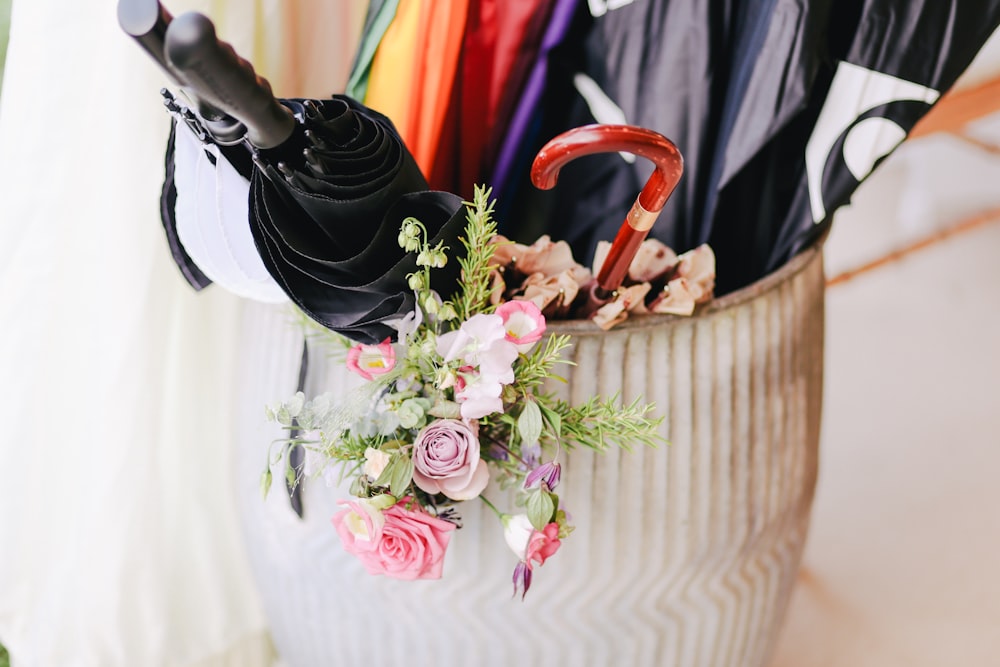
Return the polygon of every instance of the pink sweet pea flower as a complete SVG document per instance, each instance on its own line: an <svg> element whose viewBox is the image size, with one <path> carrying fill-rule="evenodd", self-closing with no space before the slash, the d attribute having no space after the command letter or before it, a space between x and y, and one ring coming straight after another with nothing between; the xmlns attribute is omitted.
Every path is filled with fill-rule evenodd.
<svg viewBox="0 0 1000 667"><path fill-rule="evenodd" d="M444 556L455 524L432 516L418 509L406 509L409 499L405 499L381 512L383 524L371 540L360 539L347 525L350 513L357 510L349 509L337 514L332 520L342 540L345 550L359 558L366 569L370 574L405 580L424 579L437 579L441 577Z"/></svg>
<svg viewBox="0 0 1000 667"><path fill-rule="evenodd" d="M446 362L461 359L473 365L478 365L480 352L487 349L495 342L504 339L503 319L494 314L476 314L461 324L460 328L440 335L437 340L437 350Z"/></svg>
<svg viewBox="0 0 1000 667"><path fill-rule="evenodd" d="M561 541L558 536L559 532L559 525L555 522L551 522L545 526L544 530L540 531L535 530L532 534L526 549L525 561L529 564L530 569L532 561L536 561L539 566L543 565L546 560L557 552L561 545Z"/></svg>
<svg viewBox="0 0 1000 667"><path fill-rule="evenodd" d="M470 420L476 420L491 414L503 411L503 402L501 396L503 388L503 383L491 376L473 372L467 372L461 376L461 383L456 383L456 392L455 396L460 405L460 413L463 419Z"/></svg>
<svg viewBox="0 0 1000 667"><path fill-rule="evenodd" d="M358 344L352 347L347 353L346 364L349 369L369 381L373 380L374 376L385 374L392 370L395 365L395 353L388 337L382 342L376 345Z"/></svg>
<svg viewBox="0 0 1000 667"><path fill-rule="evenodd" d="M437 350L446 362L460 360L466 364L478 368L481 372L493 376L505 384L513 382L514 378L511 366L517 358L518 352L515 346L507 340L503 319L497 314L476 314L462 324L459 329L443 334L437 338Z"/></svg>
<svg viewBox="0 0 1000 667"><path fill-rule="evenodd" d="M517 300L501 304L494 312L502 318L506 341L515 344L520 352L527 352L534 344L540 340L546 329L545 319L539 308L534 302Z"/></svg>
<svg viewBox="0 0 1000 667"><path fill-rule="evenodd" d="M558 522L548 523L542 531L535 530L525 514L512 515L505 515L501 518L504 525L504 536L508 545L519 559L513 575L514 595L521 589L523 598L531 585L533 564L543 565L546 560L557 552L561 545Z"/></svg>
<svg viewBox="0 0 1000 667"><path fill-rule="evenodd" d="M503 318L495 314L478 314L470 318L457 329L438 336L436 345L438 352L446 362L460 361L463 365L455 384L456 400L462 405L461 414L464 419L477 419L496 412L501 412L503 408L501 397L503 386L514 381L513 365L519 353L516 345L507 340Z"/></svg>

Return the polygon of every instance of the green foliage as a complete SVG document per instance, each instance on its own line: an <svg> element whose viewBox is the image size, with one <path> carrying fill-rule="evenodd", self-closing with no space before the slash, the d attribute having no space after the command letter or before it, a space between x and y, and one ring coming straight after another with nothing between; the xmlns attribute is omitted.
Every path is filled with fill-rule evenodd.
<svg viewBox="0 0 1000 667"><path fill-rule="evenodd" d="M0 87L2 87L4 67L9 35L11 7L12 0L0 0ZM7 663L5 663L6 653L0 646L0 667L7 667Z"/></svg>
<svg viewBox="0 0 1000 667"><path fill-rule="evenodd" d="M503 336L497 319L478 319L474 325L464 326L473 316L495 312L491 299L496 229L489 189L477 187L472 202L466 202L466 227L459 251L450 259L441 243L431 247L426 227L417 218L404 219L397 238L401 248L416 255L416 269L407 279L415 294L416 312L396 324L399 336L390 353L373 345L358 349L363 355L382 355L383 373L341 396L324 394L307 401L301 392L266 411L269 418L297 436L273 443L268 468L279 465L290 447L304 446L340 470L341 479L350 478L350 494L389 506L405 496L431 514L457 517L447 506L460 502L444 493L431 493L414 482L414 452L421 430L436 419L461 419L462 400L488 400L487 414L468 426L478 439L480 457L486 460L501 489L514 491L514 505L522 508L534 530L542 531L555 522L561 539L573 530L554 490L560 479L559 457L562 446L580 446L602 451L610 447L652 446L664 441L658 432L662 420L652 418L652 405L596 397L577 407L542 392L548 380L558 379L557 364L571 363L562 357L572 343L569 335L549 335L524 354L508 347L499 351L505 375L508 362L514 381L493 379L481 369L491 360L477 355L497 355L495 339L483 344L476 336ZM432 271L455 259L462 274L457 292L446 302L430 288ZM322 331L311 331L316 341L343 352L350 346L341 336L322 338ZM480 494L482 500L508 528L511 518ZM525 488L526 476L542 462L548 467L531 476L531 488ZM260 479L265 492L272 482L269 470ZM284 461L289 484L300 482ZM472 393L467 387L476 382L496 383L475 387ZM302 320L312 330L317 325Z"/></svg>
<svg viewBox="0 0 1000 667"><path fill-rule="evenodd" d="M547 336L541 344L536 346L522 363L519 368L516 381L518 389L523 394L531 393L549 379L555 377L554 369L557 364L572 364L572 362L562 359L562 352L572 345L570 336L566 335Z"/></svg>
<svg viewBox="0 0 1000 667"><path fill-rule="evenodd" d="M268 468L261 474L260 483L260 489L262 498L266 499L269 493L273 480L270 468Z"/></svg>
<svg viewBox="0 0 1000 667"><path fill-rule="evenodd" d="M490 200L491 189L477 186L474 192L473 202L467 202L467 224L465 236L460 239L465 249L465 255L459 259L462 289L457 297L449 304L453 307L459 321L463 321L475 314L493 312L489 300L491 289L490 274L492 270L490 264L496 247L492 240L497 230L496 223L493 219L494 201Z"/></svg>
<svg viewBox="0 0 1000 667"><path fill-rule="evenodd" d="M598 451L606 450L610 446L617 446L630 451L634 445L655 446L667 441L657 433L663 419L650 417L655 405L642 403L639 398L626 405L620 402L616 395L607 399L593 397L583 405L572 407L563 401L556 401L548 405L561 421L562 442L579 445Z"/></svg>
<svg viewBox="0 0 1000 667"><path fill-rule="evenodd" d="M517 421L517 427L522 442L527 443L532 443L537 442L541 434L543 424L541 411L536 401L530 399L526 399Z"/></svg>
<svg viewBox="0 0 1000 667"><path fill-rule="evenodd" d="M373 484L374 487L387 487L393 496L400 498L406 495L411 482L414 468L412 460L403 450L397 449L393 454L385 468Z"/></svg>
<svg viewBox="0 0 1000 667"><path fill-rule="evenodd" d="M526 503L526 510L528 518L532 525L537 530L543 530L547 524L554 520L558 503L558 498L553 494L540 488L536 488L528 493Z"/></svg>

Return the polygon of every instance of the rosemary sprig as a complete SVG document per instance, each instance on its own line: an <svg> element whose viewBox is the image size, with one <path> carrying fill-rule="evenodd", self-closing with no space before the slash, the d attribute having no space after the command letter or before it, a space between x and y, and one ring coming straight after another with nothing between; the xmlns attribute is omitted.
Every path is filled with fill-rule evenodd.
<svg viewBox="0 0 1000 667"><path fill-rule="evenodd" d="M564 401L549 402L548 407L561 416L561 437L565 444L582 446L601 452L613 445L631 452L634 445L655 446L668 442L657 432L664 418L650 417L655 408L654 404L646 404L637 399L626 405L619 402L619 395L604 399L595 396L580 406L572 407Z"/></svg>
<svg viewBox="0 0 1000 667"><path fill-rule="evenodd" d="M571 337L567 335L553 335L544 338L544 345L538 345L532 350L530 355L523 359L518 367L517 375L518 391L524 394L530 393L550 378L558 377L552 372L557 363L570 365L574 363L562 358L562 352L572 345Z"/></svg>
<svg viewBox="0 0 1000 667"><path fill-rule="evenodd" d="M496 234L497 226L493 219L494 201L490 200L491 188L476 186L472 202L466 202L467 212L467 223L465 236L459 238L465 249L464 256L459 257L462 289L452 304L460 322L466 320L474 314L492 312L493 308L489 301L491 286L490 274L492 270L490 263L494 254L495 246L491 241Z"/></svg>

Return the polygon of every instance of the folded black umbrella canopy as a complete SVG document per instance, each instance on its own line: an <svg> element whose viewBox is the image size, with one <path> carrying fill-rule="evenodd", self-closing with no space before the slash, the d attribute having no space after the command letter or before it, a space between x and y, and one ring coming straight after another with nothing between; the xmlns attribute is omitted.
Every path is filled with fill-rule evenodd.
<svg viewBox="0 0 1000 667"><path fill-rule="evenodd" d="M179 107L175 115L195 128L198 135L223 147L222 155L249 177L250 229L266 269L294 303L317 322L358 342L376 343L397 333L388 323L412 311L416 305L406 277L417 269L414 255L403 250L396 241L403 221L410 216L424 224L433 245L441 242L457 251L466 220L462 199L454 194L431 190L390 120L345 95L322 100L275 99L269 86L229 45L219 41L209 18L193 12L173 18L156 2L145 2L142 20L122 20L123 27L144 46L196 103L197 113ZM170 157L168 149L168 177L164 192L164 221L177 263L193 285L205 284L173 233L170 212ZM432 286L446 297L457 287L458 262L453 262L434 273Z"/></svg>
<svg viewBox="0 0 1000 667"><path fill-rule="evenodd" d="M461 198L450 193L431 191L389 119L346 97L337 96L319 101L282 100L297 118L296 136L276 148L259 151L251 181L251 230L267 269L303 312L327 327L360 342L374 343L396 334L386 323L415 309L413 293L407 288L407 275L416 270L415 257L401 248L397 240L403 220L411 216L423 222L434 245L441 240L454 249L466 222ZM449 294L457 283L457 262L434 272L435 287ZM303 138L307 146L290 152L288 144L299 144Z"/></svg>
<svg viewBox="0 0 1000 667"><path fill-rule="evenodd" d="M302 311L323 325L358 342L377 343L398 333L388 324L414 310L416 303L406 277L417 269L415 257L399 246L398 235L404 219L414 217L424 225L432 245L442 242L456 251L465 225L464 202L452 193L432 192L390 120L348 97L336 96L325 100L275 99L268 84L230 46L219 41L211 21L199 13L187 13L174 19L156 0L120 0L120 24L159 63L196 109L190 111L167 93L167 104L176 119L168 145L161 213L173 257L187 280L199 290L210 282L183 248L176 229L173 149L177 122L185 122L201 140L219 145L218 159L227 159L249 182L249 228L267 272ZM289 450L289 465L296 471L297 482L285 481L293 509L302 517L301 477L304 454L299 447ZM432 274L432 286L446 297L458 286L458 262L454 261ZM304 347L298 389L304 386L308 355Z"/></svg>

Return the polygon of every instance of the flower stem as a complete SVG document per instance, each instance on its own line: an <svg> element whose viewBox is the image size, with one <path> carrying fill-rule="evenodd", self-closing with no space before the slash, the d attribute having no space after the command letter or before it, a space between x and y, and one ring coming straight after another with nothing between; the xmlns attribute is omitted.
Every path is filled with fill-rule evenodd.
<svg viewBox="0 0 1000 667"><path fill-rule="evenodd" d="M523 465L528 466L527 461L520 456L508 447L499 439L493 436L487 436L489 441L504 451Z"/></svg>
<svg viewBox="0 0 1000 667"><path fill-rule="evenodd" d="M480 494L479 497L497 516L497 517L502 519L503 513L498 510L484 495Z"/></svg>

